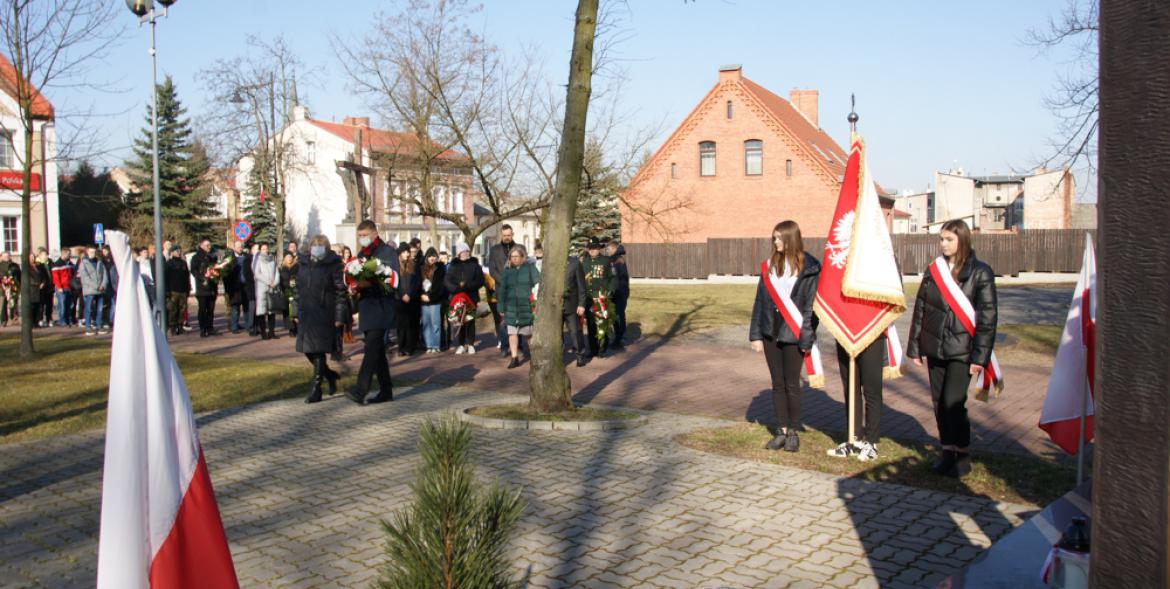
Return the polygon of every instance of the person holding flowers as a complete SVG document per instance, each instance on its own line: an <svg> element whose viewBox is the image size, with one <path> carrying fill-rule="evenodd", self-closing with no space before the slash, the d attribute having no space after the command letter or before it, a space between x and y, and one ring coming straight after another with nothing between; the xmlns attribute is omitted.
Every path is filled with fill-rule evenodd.
<svg viewBox="0 0 1170 589"><path fill-rule="evenodd" d="M189 265L195 284L195 295L198 307L198 321L201 337L205 337L215 334L213 326L215 301L218 291L217 257L211 253L211 241L205 238L200 241L196 252L192 257Z"/></svg>
<svg viewBox="0 0 1170 589"><path fill-rule="evenodd" d="M283 309L284 325L290 337L295 337L297 332L296 321L296 275L297 256L291 253L285 253L279 269L280 281L280 290L286 298L287 302ZM349 321L352 325L352 315L349 315Z"/></svg>
<svg viewBox="0 0 1170 589"><path fill-rule="evenodd" d="M616 315L612 307L612 295L614 288L614 274L609 257L602 254L602 244L594 238L587 246L587 255L582 262L590 303L587 307L588 311L586 321L589 341L590 355L603 358L607 350L608 341L612 336L614 320Z"/></svg>
<svg viewBox="0 0 1170 589"><path fill-rule="evenodd" d="M444 278L444 287L451 297L448 318L451 328L456 330L455 342L457 346L455 354L475 354L476 325L475 321L480 290L484 285L484 273L478 259L472 256L468 245L460 242L456 247L456 257L451 263Z"/></svg>
<svg viewBox="0 0 1170 589"><path fill-rule="evenodd" d="M359 369L356 389L346 392L349 398L357 404L374 404L393 400L391 376L386 351L386 331L396 326L395 304L398 275L400 271L398 257L394 248L381 240L375 223L367 218L357 226L357 235L360 248L356 258L344 269L353 279L352 291L358 302L358 328L363 334L363 359ZM377 393L369 396L372 380L376 375L379 387ZM301 323L303 329L303 309Z"/></svg>
<svg viewBox="0 0 1170 589"><path fill-rule="evenodd" d="M499 308L506 326L510 355L508 370L519 366L520 338L531 339L533 328L535 299L538 294L540 275L534 264L527 261L527 254L523 245L515 243L509 252L509 264L505 267L501 277L501 285L499 291Z"/></svg>
<svg viewBox="0 0 1170 589"><path fill-rule="evenodd" d="M315 403L320 401L323 393L322 386L327 380L331 395L336 392L339 374L327 366L327 355L334 350L337 333L349 312L348 304L344 297L347 287L343 277L343 267L340 257L329 248L328 238L323 235L316 235L310 241L310 255L301 259L296 268L297 300L299 327L296 343L296 351L304 354L313 367L312 387L304 403Z"/></svg>

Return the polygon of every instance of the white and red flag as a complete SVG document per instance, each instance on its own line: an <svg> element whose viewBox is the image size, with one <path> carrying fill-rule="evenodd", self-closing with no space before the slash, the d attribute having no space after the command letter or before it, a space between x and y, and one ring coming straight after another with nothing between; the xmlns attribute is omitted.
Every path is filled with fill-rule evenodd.
<svg viewBox="0 0 1170 589"><path fill-rule="evenodd" d="M238 583L204 457L199 443L190 402L180 370L159 327L154 322L125 233L109 231L105 234L122 279L117 294L117 323L113 337L109 392L97 581L97 589L238 588Z"/></svg>
<svg viewBox="0 0 1170 589"><path fill-rule="evenodd" d="M1077 454L1081 415L1085 416L1085 444L1093 439L1095 335L1095 326L1097 303L1096 264L1092 239L1086 235L1082 267L1066 320L1039 421L1039 427L1047 432L1051 439L1068 454Z"/></svg>
<svg viewBox="0 0 1170 589"><path fill-rule="evenodd" d="M864 144L859 136L854 135L842 185L825 249L814 309L821 321L850 356L854 358L885 332L906 308L902 281L895 258L892 244L876 188L864 157ZM900 349L898 355L890 354L887 365L895 367L901 363Z"/></svg>

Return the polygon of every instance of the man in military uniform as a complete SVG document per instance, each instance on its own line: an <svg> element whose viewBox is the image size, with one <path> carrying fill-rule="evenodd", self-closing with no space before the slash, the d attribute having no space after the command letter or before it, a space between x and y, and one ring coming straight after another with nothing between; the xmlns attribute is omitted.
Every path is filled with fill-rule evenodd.
<svg viewBox="0 0 1170 589"><path fill-rule="evenodd" d="M578 367L585 366L587 359L584 340L580 328L580 322L585 316L588 305L588 295L583 268L579 258L571 255L568 260L566 270L565 287L563 305L563 322L568 328L570 343L570 351L575 354Z"/></svg>
<svg viewBox="0 0 1170 589"><path fill-rule="evenodd" d="M594 238L587 246L587 256L580 261L584 274L588 296L586 308L586 324L588 331L589 346L591 355L597 357L604 357L606 350L600 346L592 309L594 301L600 296L604 296L607 300L610 314L615 312L612 305L612 295L614 287L614 274L609 257L602 254L602 244Z"/></svg>

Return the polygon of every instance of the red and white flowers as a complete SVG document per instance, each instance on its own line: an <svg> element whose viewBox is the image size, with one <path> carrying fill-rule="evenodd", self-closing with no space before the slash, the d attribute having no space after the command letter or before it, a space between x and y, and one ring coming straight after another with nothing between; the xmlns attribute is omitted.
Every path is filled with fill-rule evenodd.
<svg viewBox="0 0 1170 589"><path fill-rule="evenodd" d="M354 258L345 265L345 271L351 290L356 290L356 283L364 280L379 285L385 294L397 287L398 275L393 269L383 263L379 258Z"/></svg>

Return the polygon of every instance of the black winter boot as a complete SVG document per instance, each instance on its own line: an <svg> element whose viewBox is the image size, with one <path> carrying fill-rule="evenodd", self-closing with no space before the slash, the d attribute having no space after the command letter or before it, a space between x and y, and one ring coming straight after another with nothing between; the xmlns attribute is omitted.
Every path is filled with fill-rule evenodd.
<svg viewBox="0 0 1170 589"><path fill-rule="evenodd" d="M265 321L267 328L267 339L275 339L275 315L270 313L266 316Z"/></svg>
<svg viewBox="0 0 1170 589"><path fill-rule="evenodd" d="M313 378L311 391L305 399L305 403L310 404L319 402L322 398L322 386L324 377L323 370L324 364L323 357L319 356L313 359Z"/></svg>

